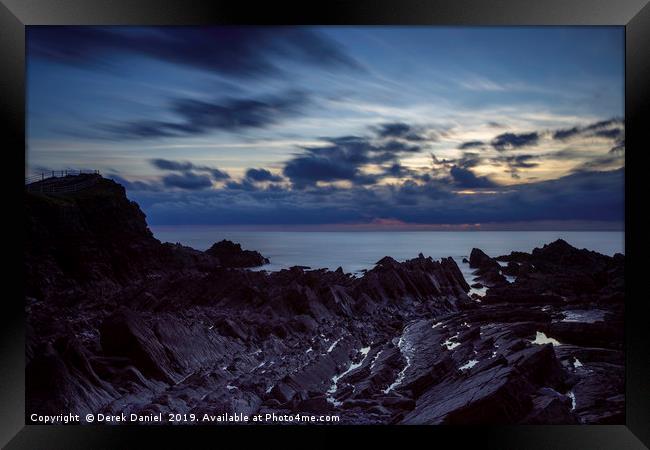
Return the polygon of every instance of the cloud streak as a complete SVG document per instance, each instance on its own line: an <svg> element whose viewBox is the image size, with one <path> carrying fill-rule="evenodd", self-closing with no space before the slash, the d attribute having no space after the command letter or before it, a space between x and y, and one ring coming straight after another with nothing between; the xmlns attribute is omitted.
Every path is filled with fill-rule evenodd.
<svg viewBox="0 0 650 450"><path fill-rule="evenodd" d="M157 158L149 160L153 166L161 170L170 171L176 171L185 172L190 171L209 172L215 180L220 180L230 178L229 174L226 172L213 167L198 165L192 163L188 161L177 161Z"/></svg>
<svg viewBox="0 0 650 450"><path fill-rule="evenodd" d="M491 141L492 147L499 151L505 151L527 146L531 146L536 145L540 137L538 132L532 132L530 133L524 133L520 134L512 133L504 133L497 136Z"/></svg>
<svg viewBox="0 0 650 450"><path fill-rule="evenodd" d="M203 27L115 27L31 26L27 33L27 49L30 55L89 69L103 69L115 59L123 58L127 55L140 58L145 57L175 65L196 69L233 78L261 78L276 77L285 73L284 65L289 63L306 65L323 68L352 70L358 72L363 70L360 64L350 56L337 44L316 31L299 27L245 27L225 26Z"/></svg>
<svg viewBox="0 0 650 450"><path fill-rule="evenodd" d="M623 153L625 149L625 136L624 121L617 117L595 122L582 126L576 126L553 130L541 130L525 133L506 132L498 135L491 139L489 145L499 152L503 152L527 147L532 148L538 147L549 140L561 143L569 143L581 139L598 138L611 141L610 153ZM477 149L484 150L488 148L486 142L481 140L462 141L456 148L460 150L466 150ZM512 169L536 167L532 165L523 165L517 160L521 155L514 158L506 158L501 161L509 166L515 178L516 174ZM553 153L561 158L563 150ZM567 151L573 155L578 155L574 152Z"/></svg>
<svg viewBox="0 0 650 450"><path fill-rule="evenodd" d="M613 142L609 153L622 153L625 149L625 138L624 121L620 118L612 118L606 120L595 122L582 127L577 126L570 128L558 130L553 133L553 138L557 140L564 141L578 137L595 137L612 140Z"/></svg>
<svg viewBox="0 0 650 450"><path fill-rule="evenodd" d="M297 115L310 100L304 92L291 91L280 95L268 96L259 99L245 98L226 98L209 102L195 99L177 99L172 102L169 108L170 113L177 117L177 121L147 120L134 120L125 122L103 125L99 127L105 132L104 136L120 140L180 137L203 135L212 132L235 132L250 129L259 129L266 128L287 118Z"/></svg>

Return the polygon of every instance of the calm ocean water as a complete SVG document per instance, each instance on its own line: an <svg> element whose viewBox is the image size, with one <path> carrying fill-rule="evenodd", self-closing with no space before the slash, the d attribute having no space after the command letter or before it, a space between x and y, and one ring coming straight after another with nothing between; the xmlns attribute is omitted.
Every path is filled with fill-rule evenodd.
<svg viewBox="0 0 650 450"><path fill-rule="evenodd" d="M462 264L462 258L468 257L473 247L480 248L492 257L516 251L530 251L534 248L561 238L577 248L585 248L609 255L624 253L624 233L617 231L578 232L574 231L456 231L370 232L320 232L268 231L231 231L205 226L185 227L151 227L154 234L160 241L178 243L202 250L209 248L213 243L225 239L240 243L244 249L257 250L270 260L270 264L260 268L266 270L277 270L297 265L335 270L340 265L345 272L357 272L363 269L371 269L378 260L388 255L399 261L416 257L420 252L435 259L451 256L455 259L468 281L472 278L467 264Z"/></svg>

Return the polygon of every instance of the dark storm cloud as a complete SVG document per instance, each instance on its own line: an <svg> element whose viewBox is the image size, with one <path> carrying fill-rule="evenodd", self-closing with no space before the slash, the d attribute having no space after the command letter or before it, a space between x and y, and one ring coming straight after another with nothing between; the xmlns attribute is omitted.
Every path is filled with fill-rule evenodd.
<svg viewBox="0 0 650 450"><path fill-rule="evenodd" d="M356 185L365 186L370 186L375 184L383 177L379 174L372 174L361 172L354 177L351 181Z"/></svg>
<svg viewBox="0 0 650 450"><path fill-rule="evenodd" d="M190 190L199 190L208 188L212 186L212 182L210 176L206 175L200 175L190 172L186 172L182 173L165 175L161 180L164 186L174 188L178 188Z"/></svg>
<svg viewBox="0 0 650 450"><path fill-rule="evenodd" d="M173 137L197 131L179 124L168 122L152 120L138 120L130 122L123 122L115 124L101 124L96 127L99 131L97 137L116 139L144 139L168 137Z"/></svg>
<svg viewBox="0 0 650 450"><path fill-rule="evenodd" d="M376 128L377 136L384 138L399 138L411 141L422 141L427 140L427 137L420 133L424 130L402 122L396 122L394 123L388 123L382 124Z"/></svg>
<svg viewBox="0 0 650 450"><path fill-rule="evenodd" d="M422 223L473 223L551 220L589 220L622 221L624 200L623 183L623 169L605 172L581 172L554 180L507 187L494 187L490 192L477 195L446 194L444 188L439 185L410 187L413 191L410 196L419 198L419 208L395 206L397 213L390 216L407 222ZM429 191L442 193L435 197L430 196Z"/></svg>
<svg viewBox="0 0 650 450"><path fill-rule="evenodd" d="M385 173L388 176L399 178L411 177L415 175L414 171L411 170L403 166L399 163L395 163L386 168Z"/></svg>
<svg viewBox="0 0 650 450"><path fill-rule="evenodd" d="M619 118L612 118L610 119L596 122L586 126L586 127L583 128L588 131L593 130L597 130L609 127L609 126L617 124L622 124L623 120Z"/></svg>
<svg viewBox="0 0 650 450"><path fill-rule="evenodd" d="M481 194L467 195L454 192L453 185L435 179L427 183L404 182L393 186L354 186L348 189L311 186L299 191L275 185L273 189L261 189L250 183L236 183L226 188L213 190L181 190L162 192L146 190L129 192L130 196L140 203L153 224L307 224L365 222L388 217L410 223L447 223L451 224L548 220L583 220L622 221L624 208L623 169L605 172L583 171L554 180L505 187L495 186Z"/></svg>
<svg viewBox="0 0 650 450"><path fill-rule="evenodd" d="M575 127L568 129L558 130L553 133L553 139L564 140L578 136L589 137L598 137L612 140L612 146L609 153L623 153L625 150L625 137L624 120L621 118L614 118L606 120L600 121L581 127Z"/></svg>
<svg viewBox="0 0 650 450"><path fill-rule="evenodd" d="M571 128L556 130L552 135L554 139L561 140L565 140L577 136L596 136L605 138L616 139L621 137L624 133L623 127L624 123L623 119L617 118L613 118L611 119L595 122L585 126L581 127L576 126Z"/></svg>
<svg viewBox="0 0 650 450"><path fill-rule="evenodd" d="M234 181L230 181L223 186L227 189L232 190L251 191L255 191L259 189L249 180L245 179L240 182Z"/></svg>
<svg viewBox="0 0 650 450"><path fill-rule="evenodd" d="M610 153L623 153L625 150L625 137L624 120L617 118L612 119L595 123L584 128L587 134L587 135L599 137L613 140L613 145L610 150Z"/></svg>
<svg viewBox="0 0 650 450"><path fill-rule="evenodd" d="M577 165L570 171L575 172L584 172L610 170L614 166L624 166L624 141L617 143L606 155L590 155L586 158L584 151L570 148L547 154L542 157L551 160L574 161L578 161Z"/></svg>
<svg viewBox="0 0 650 450"><path fill-rule="evenodd" d="M496 150L501 151L527 146L535 145L539 139L539 133L535 132L518 134L512 133L504 133L497 136L491 141L491 144Z"/></svg>
<svg viewBox="0 0 650 450"><path fill-rule="evenodd" d="M261 169L250 168L246 172L246 178L253 181L260 182L269 181L274 182L278 182L283 180L283 178L270 172L269 170L261 168Z"/></svg>
<svg viewBox="0 0 650 450"><path fill-rule="evenodd" d="M438 158L435 154L431 153L432 165L429 173L437 179L446 179L455 184L461 183L465 180L471 183L471 178L474 174L470 170L487 161L477 153L473 152L464 152L459 158L446 158L444 159ZM413 177L427 182L427 177L422 175L418 177ZM456 180L451 172L452 168L459 180ZM482 180L475 183L482 183ZM469 174L465 172L469 171Z"/></svg>
<svg viewBox="0 0 650 450"><path fill-rule="evenodd" d="M151 159L151 164L157 168L162 170L179 171L185 171L190 170L195 166L191 163L186 161L182 162L163 159Z"/></svg>
<svg viewBox="0 0 650 450"><path fill-rule="evenodd" d="M483 158L481 158L479 154L474 152L464 152L459 159L453 160L453 164L457 165L463 168L472 168L477 166L483 162Z"/></svg>
<svg viewBox="0 0 650 450"><path fill-rule="evenodd" d="M614 144L614 146L610 149L609 153L623 153L625 150L625 138L617 140Z"/></svg>
<svg viewBox="0 0 650 450"><path fill-rule="evenodd" d="M297 63L326 68L341 68L361 71L361 66L333 41L315 31L298 27L244 27L224 26L194 27L152 27L140 28L118 27L99 27L38 26L27 29L27 48L28 54L45 58L58 62L91 69L108 66L114 59L122 59L126 56L146 57L181 66L189 67L235 78L275 76L285 72L285 63Z"/></svg>
<svg viewBox="0 0 650 450"><path fill-rule="evenodd" d="M391 140L386 142L382 144L381 149L383 152L394 153L413 153L421 151L421 147L417 145L412 145L406 144L400 141Z"/></svg>
<svg viewBox="0 0 650 450"><path fill-rule="evenodd" d="M623 134L623 130L619 128L611 128L613 129L599 130L594 132L594 135L597 136L611 139L615 139L620 138Z"/></svg>
<svg viewBox="0 0 650 450"><path fill-rule="evenodd" d="M537 157L533 155L517 155L515 156L510 156L500 159L503 161L511 168L531 168L539 166L539 163L535 162L530 162L530 160Z"/></svg>
<svg viewBox="0 0 650 450"><path fill-rule="evenodd" d="M213 179L217 181L226 179L230 178L230 176L227 172L214 168L198 168L197 170L210 172L209 173L211 174Z"/></svg>
<svg viewBox="0 0 650 450"><path fill-rule="evenodd" d="M450 170L450 174L454 182L458 187L470 189L477 188L491 188L498 185L487 177L477 175L469 169L464 168L457 166L452 166Z"/></svg>
<svg viewBox="0 0 650 450"><path fill-rule="evenodd" d="M582 159L585 157L583 151L577 149L571 148L567 148L565 149L543 155L544 158L547 159L567 160Z"/></svg>
<svg viewBox="0 0 650 450"><path fill-rule="evenodd" d="M582 172L587 172L607 170L613 165L617 164L621 162L621 157L618 155L612 154L611 150L609 155L597 157L590 160L582 163L571 170L575 173Z"/></svg>
<svg viewBox="0 0 650 450"><path fill-rule="evenodd" d="M522 220L543 220L548 211L548 220L624 220L624 169L607 171L585 171L553 180L530 184L521 186L512 197L513 202L521 202L521 212Z"/></svg>
<svg viewBox="0 0 650 450"><path fill-rule="evenodd" d="M237 98L226 98L211 102L194 99L177 99L172 102L169 109L171 113L178 117L178 121L137 120L101 126L108 136L117 139L141 139L201 135L213 131L235 132L247 129L266 128L282 120L297 114L310 102L306 94L296 91L292 91L280 95L263 97L259 99Z"/></svg>
<svg viewBox="0 0 650 450"><path fill-rule="evenodd" d="M357 164L347 161L337 161L332 158L323 157L313 155L297 157L287 162L283 170L284 175L290 179L295 186L299 188L308 185L312 185L319 181L354 180L359 174L359 169Z"/></svg>
<svg viewBox="0 0 650 450"><path fill-rule="evenodd" d="M368 164L374 164L397 163L397 159L400 154L420 152L421 147L394 140L383 140L377 141L371 138L358 136L344 136L323 139L330 144L320 147L305 147L303 153L296 156L287 162L283 170L283 174L290 179L294 186L301 189L307 186L315 184L320 181L327 182L343 180L352 182L353 184L364 185L376 183L382 176L364 173L362 167Z"/></svg>
<svg viewBox="0 0 650 450"><path fill-rule="evenodd" d="M297 113L308 101L307 96L299 92L289 92L282 95L268 97L263 99L229 99L219 102L210 102L185 99L175 101L171 109L193 128L200 130L208 130L213 129L230 131L248 128L263 128L274 123L280 118Z"/></svg>
<svg viewBox="0 0 650 450"><path fill-rule="evenodd" d="M511 174L512 178L519 178L518 170L536 167L541 163L532 161L539 156L526 154L520 155L508 155L500 154L496 156L484 157L479 153L475 152L464 152L459 158L441 159L432 154L432 172L439 177L448 173L453 180L455 184L468 188L487 188L497 186L497 183L486 177L476 177L474 173L470 169L483 165L498 166L507 165L506 172Z"/></svg>
<svg viewBox="0 0 650 450"><path fill-rule="evenodd" d="M585 160L585 152L579 149L567 149L544 155L499 153L487 156L479 150L461 152L459 157L442 159L431 154L431 167L414 169L401 166L400 157L427 149L426 143L409 141L398 136L389 136L375 127L371 135L365 136L348 135L321 139L324 145L304 147L284 164L283 174L290 183L279 183L284 179L263 168L249 168L243 179L228 181L221 187L213 187L207 171L218 169L197 165L187 161L151 160L155 167L174 173L160 179L158 191L154 183L130 183L130 189L147 203L146 212L156 223L275 224L302 224L368 222L378 218L391 218L410 223L470 223L551 220L622 220L623 191L622 186L623 170L610 171L622 159L618 153L593 158L574 168L571 175L555 180L515 185L501 185L488 177L477 175L476 168L484 166L501 167L514 178L519 178L519 171L537 167L543 159ZM592 126L588 134L611 129ZM350 187L328 184L337 181L348 181ZM504 142L524 146L520 141L504 138ZM379 183L388 177L389 184ZM176 188L165 192L166 187Z"/></svg>
<svg viewBox="0 0 650 450"><path fill-rule="evenodd" d="M457 148L462 150L484 146L486 144L482 141L475 140L473 141L469 141L461 143Z"/></svg>
<svg viewBox="0 0 650 450"><path fill-rule="evenodd" d="M484 205L493 208L493 212L483 211L484 216L491 216L492 221L572 220L623 220L624 191L623 186L623 169L606 172L583 172L548 181L519 185L510 192L502 193L484 201Z"/></svg>
<svg viewBox="0 0 650 450"><path fill-rule="evenodd" d="M573 128L557 130L553 133L553 138L556 139L563 140L569 138L578 134L581 132L581 129L577 127L571 127Z"/></svg>
<svg viewBox="0 0 650 450"><path fill-rule="evenodd" d="M196 165L188 161L175 161L158 158L156 159L151 159L150 162L153 166L161 170L168 171L176 171L185 173L189 173L193 171L206 172L210 174L215 181L223 180L230 178L230 175L226 172L213 167Z"/></svg>
<svg viewBox="0 0 650 450"><path fill-rule="evenodd" d="M383 137L400 137L410 132L411 129L410 126L404 123L387 123L380 125L379 129L378 134Z"/></svg>
<svg viewBox="0 0 650 450"><path fill-rule="evenodd" d="M541 163L530 161L538 157L532 155L525 155L507 156L501 158L497 158L496 160L506 164L508 168L507 172L511 173L511 177L516 179L520 178L519 169L525 169L537 167Z"/></svg>

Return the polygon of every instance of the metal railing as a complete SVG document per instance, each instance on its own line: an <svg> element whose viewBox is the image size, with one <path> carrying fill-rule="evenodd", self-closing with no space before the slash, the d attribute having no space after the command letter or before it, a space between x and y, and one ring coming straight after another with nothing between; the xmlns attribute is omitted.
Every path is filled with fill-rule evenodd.
<svg viewBox="0 0 650 450"><path fill-rule="evenodd" d="M76 177L80 175L101 175L98 170L69 170L51 171L43 172L39 175L30 176L25 178L25 186L27 190L31 192L52 193L62 193L75 192L89 187L95 184L100 177L92 177L84 178L81 182L77 179L71 179L66 177Z"/></svg>
<svg viewBox="0 0 650 450"><path fill-rule="evenodd" d="M71 176L85 174L100 174L100 170L81 170L65 169L67 170L51 171L45 171L35 175L25 178L25 185L41 181L52 178L58 178L67 176Z"/></svg>

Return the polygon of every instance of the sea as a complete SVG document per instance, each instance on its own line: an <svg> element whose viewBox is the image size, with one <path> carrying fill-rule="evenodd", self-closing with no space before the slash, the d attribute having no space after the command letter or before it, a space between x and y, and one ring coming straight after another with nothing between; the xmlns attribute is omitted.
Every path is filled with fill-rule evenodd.
<svg viewBox="0 0 650 450"><path fill-rule="evenodd" d="M358 275L364 270L372 269L377 261L386 256L402 261L417 257L419 253L437 259L452 256L468 281L473 280L472 271L467 264L462 262L463 258L468 258L472 248L479 248L492 257L508 254L512 251L529 251L561 238L577 248L585 248L610 256L616 253L625 253L624 242L624 232L620 231L249 231L225 230L219 227L201 226L150 226L156 238L164 242L180 243L198 250L206 250L214 243L224 239L240 243L244 249L256 250L269 259L270 263L253 270L275 271L294 266L304 266L313 269L327 268L335 271L339 266L347 273Z"/></svg>

